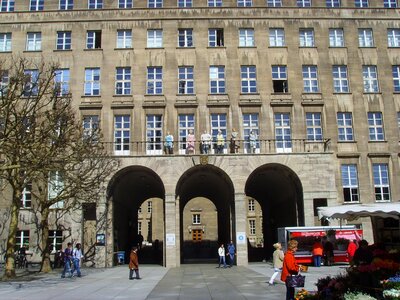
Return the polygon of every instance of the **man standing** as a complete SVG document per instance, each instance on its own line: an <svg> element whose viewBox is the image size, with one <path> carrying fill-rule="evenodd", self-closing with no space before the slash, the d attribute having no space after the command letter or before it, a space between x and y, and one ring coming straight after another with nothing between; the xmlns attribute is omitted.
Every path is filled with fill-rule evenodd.
<svg viewBox="0 0 400 300"><path fill-rule="evenodd" d="M132 249L130 255L129 269L130 269L129 275L129 279L131 280L135 279L133 276L134 271L136 275L136 279L140 280L141 279L139 275L138 254L137 256L137 247L132 247Z"/></svg>
<svg viewBox="0 0 400 300"><path fill-rule="evenodd" d="M219 259L219 263L218 268L220 268L221 264L222 263L223 263L223 267L226 268L225 253L224 245L222 243L218 250Z"/></svg>
<svg viewBox="0 0 400 300"><path fill-rule="evenodd" d="M229 263L229 267L232 267L234 262L234 258L236 253L235 252L235 247L232 240L231 240L228 246L228 254L230 259Z"/></svg>
<svg viewBox="0 0 400 300"><path fill-rule="evenodd" d="M73 251L73 255L72 255L74 270L71 272L73 276L73 274L76 269L77 275L77 277L81 277L81 272L80 268L82 256L81 244L79 243L77 243L75 248Z"/></svg>

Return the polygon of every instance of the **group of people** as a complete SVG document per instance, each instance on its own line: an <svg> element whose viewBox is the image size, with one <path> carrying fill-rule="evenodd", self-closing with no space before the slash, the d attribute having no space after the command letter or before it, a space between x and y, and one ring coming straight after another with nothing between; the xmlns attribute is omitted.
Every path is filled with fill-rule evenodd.
<svg viewBox="0 0 400 300"><path fill-rule="evenodd" d="M225 146L225 137L220 129L216 136L214 142L211 134L205 130L201 135L200 140L200 150L201 154L206 154L210 153L212 145L214 144L215 152L218 154L223 154ZM190 129L186 137L186 154L195 154L195 142L196 142L194 133L192 129ZM229 147L230 153L238 153L240 147L238 139L238 133L233 127L231 134L230 142ZM174 154L174 138L172 134L168 131L164 141L164 150L166 154ZM251 154L256 152L258 140L258 136L256 132L250 130L249 137L249 146Z"/></svg>
<svg viewBox="0 0 400 300"><path fill-rule="evenodd" d="M227 267L231 268L233 266L234 262L234 258L236 254L236 249L234 245L232 240L231 240L227 247L227 252L225 252L225 248L223 242L218 249L219 263L217 268L221 268L221 263L223 266L223 268L227 268ZM227 266L225 256L229 257L229 266Z"/></svg>
<svg viewBox="0 0 400 300"><path fill-rule="evenodd" d="M64 267L61 276L61 278L65 278L67 272L68 273L70 274L69 277L73 277L74 275L75 270L77 274L77 277L81 277L81 271L80 269L82 261L83 256L82 253L81 244L77 243L74 249L71 242L67 242L67 247L64 251Z"/></svg>

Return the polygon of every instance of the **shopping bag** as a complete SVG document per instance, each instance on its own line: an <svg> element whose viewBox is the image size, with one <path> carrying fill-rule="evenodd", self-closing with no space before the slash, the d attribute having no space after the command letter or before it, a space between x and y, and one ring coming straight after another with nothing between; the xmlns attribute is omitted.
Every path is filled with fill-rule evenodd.
<svg viewBox="0 0 400 300"><path fill-rule="evenodd" d="M287 276L286 281L286 285L289 287L304 287L305 281L305 276L304 276L300 274L296 274L298 275L291 275Z"/></svg>

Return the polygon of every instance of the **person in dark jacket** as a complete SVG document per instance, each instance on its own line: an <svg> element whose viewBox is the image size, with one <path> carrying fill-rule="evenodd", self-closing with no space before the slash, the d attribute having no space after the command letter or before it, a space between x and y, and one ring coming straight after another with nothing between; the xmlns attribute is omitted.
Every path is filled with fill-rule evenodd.
<svg viewBox="0 0 400 300"><path fill-rule="evenodd" d="M359 243L359 248L355 251L354 255L353 260L354 265L358 266L361 265L367 265L371 263L373 259L373 254L371 250L369 249L368 242L365 240L361 240Z"/></svg>
<svg viewBox="0 0 400 300"><path fill-rule="evenodd" d="M130 254L129 271L130 269L129 275L129 279L131 280L135 279L133 276L134 271L136 275L136 279L141 279L139 275L139 267L137 251L137 247L132 247Z"/></svg>

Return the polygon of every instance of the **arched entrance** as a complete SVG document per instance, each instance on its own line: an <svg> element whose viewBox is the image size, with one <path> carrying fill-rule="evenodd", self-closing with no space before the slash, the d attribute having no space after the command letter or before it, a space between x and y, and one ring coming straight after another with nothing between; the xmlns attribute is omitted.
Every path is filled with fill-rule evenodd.
<svg viewBox="0 0 400 300"><path fill-rule="evenodd" d="M235 217L234 190L232 182L226 173L217 167L210 165L198 165L190 169L183 174L179 180L176 189L176 195L179 199L181 255L181 263L198 262L206 262L215 261L217 256L218 243L222 243L227 244L230 240L235 238Z"/></svg>
<svg viewBox="0 0 400 300"><path fill-rule="evenodd" d="M264 165L259 167L251 173L246 183L245 189L245 193L249 200L253 199L257 201L261 208L262 214L262 229L261 233L263 242L261 248L257 248L257 245L249 245L248 253L249 261L255 261L270 257L273 250L272 244L277 241L277 228L288 226L304 226L304 214L303 191L301 183L297 175L289 168L280 164L273 163Z"/></svg>
<svg viewBox="0 0 400 300"><path fill-rule="evenodd" d="M164 186L159 176L149 168L141 166L130 166L119 171L113 178L109 184L107 196L110 202L112 200L113 216L112 220L114 252L120 252L125 251L125 262L127 262L128 255L132 246L137 245L141 248L139 255L141 263L154 263L163 264L164 217L164 199L165 193Z"/></svg>

